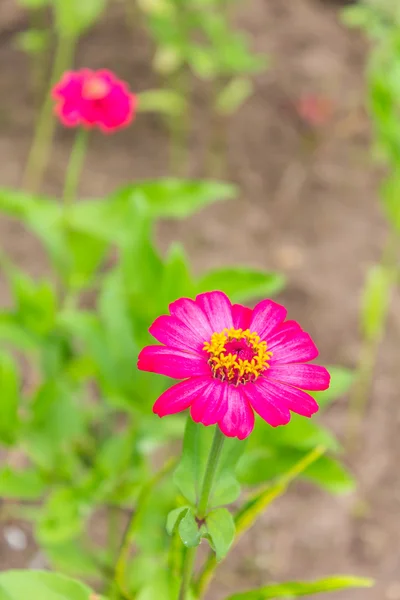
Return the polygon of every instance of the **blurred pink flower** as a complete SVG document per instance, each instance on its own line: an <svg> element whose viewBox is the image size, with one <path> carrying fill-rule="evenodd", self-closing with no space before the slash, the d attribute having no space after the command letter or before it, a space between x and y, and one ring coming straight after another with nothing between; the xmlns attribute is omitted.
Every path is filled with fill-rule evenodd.
<svg viewBox="0 0 400 600"><path fill-rule="evenodd" d="M243 439L250 435L254 426L254 410L271 426L287 424L290 419L290 411L309 417L319 409L316 401L303 390L318 391L328 389L330 381L329 373L324 367L305 363L317 357L318 351L310 337L295 321L285 321L287 312L284 307L268 299L257 304L253 310L237 304L232 305L226 295L219 290L199 295L194 301L187 298L179 299L170 305L170 315L159 316L148 331L163 345L146 346L139 355L138 368L183 380L164 392L155 403L153 411L161 417L190 408L193 420L208 425L217 424L226 436Z"/></svg>
<svg viewBox="0 0 400 600"><path fill-rule="evenodd" d="M94 71L87 69L65 72L60 81L53 87L52 95L56 102L55 112L66 127L75 127L82 126L86 128L98 127L105 132L110 133L128 125L134 119L137 102L137 98L129 89L127 84L119 79L111 72L107 70Z"/></svg>
<svg viewBox="0 0 400 600"><path fill-rule="evenodd" d="M334 106L332 101L329 97L322 95L310 94L306 94L299 99L296 104L297 112L303 121L312 127L319 127L327 123L333 115Z"/></svg>

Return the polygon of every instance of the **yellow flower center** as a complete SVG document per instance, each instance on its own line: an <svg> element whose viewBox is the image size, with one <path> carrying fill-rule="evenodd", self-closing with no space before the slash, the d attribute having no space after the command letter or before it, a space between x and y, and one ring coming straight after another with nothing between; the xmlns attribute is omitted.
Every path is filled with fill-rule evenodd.
<svg viewBox="0 0 400 600"><path fill-rule="evenodd" d="M110 84L102 78L96 76L92 76L84 82L82 94L85 99L90 100L100 100L104 98L108 94L110 90Z"/></svg>
<svg viewBox="0 0 400 600"><path fill-rule="evenodd" d="M221 333L215 332L211 337L210 342L205 342L203 348L209 355L209 364L215 378L237 385L244 383L255 381L263 371L269 367L269 361L272 356L272 352L267 350L267 342L261 341L257 333L254 333L249 330L235 329L230 329L224 329Z"/></svg>

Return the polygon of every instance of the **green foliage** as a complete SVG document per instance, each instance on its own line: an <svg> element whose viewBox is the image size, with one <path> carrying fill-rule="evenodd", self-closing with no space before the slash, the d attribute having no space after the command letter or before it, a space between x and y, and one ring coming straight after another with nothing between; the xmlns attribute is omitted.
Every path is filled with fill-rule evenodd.
<svg viewBox="0 0 400 600"><path fill-rule="evenodd" d="M363 304L361 316L361 322L364 336L368 340L378 338L382 335L386 322L386 318L394 279L392 271L383 265L378 265L369 270L366 285L364 291Z"/></svg>
<svg viewBox="0 0 400 600"><path fill-rule="evenodd" d="M212 547L216 554L216 560L219 561L225 557L229 550L235 538L235 525L233 517L229 511L225 508L217 508L209 513L206 518L205 528L207 532L206 536L209 540Z"/></svg>
<svg viewBox="0 0 400 600"><path fill-rule="evenodd" d="M80 0L70 0L66 2L63 0L52 0L54 7L56 28L61 36L72 37L78 37L87 29L95 23L101 15L105 8L107 0L86 0L83 2Z"/></svg>
<svg viewBox="0 0 400 600"><path fill-rule="evenodd" d="M24 598L37 598L41 600L89 600L91 596L94 596L93 592L85 585L61 575L47 572L14 570L0 573L0 600L21 600Z"/></svg>
<svg viewBox="0 0 400 600"><path fill-rule="evenodd" d="M367 588L373 586L373 581L369 579L349 576L336 576L312 582L289 582L281 584L266 586L257 590L250 591L232 595L226 600L266 600L278 598L292 598L336 591L340 591L353 588Z"/></svg>
<svg viewBox="0 0 400 600"><path fill-rule="evenodd" d="M214 428L208 427L195 423L188 418L184 439L182 457L179 465L174 474L174 480L182 495L194 506L199 499L200 491L199 487L203 480L208 456L210 451ZM210 497L210 508L224 504L228 504L235 501L240 492L240 487L236 477L235 470L236 464L245 447L245 443L233 438L225 441L213 487Z"/></svg>

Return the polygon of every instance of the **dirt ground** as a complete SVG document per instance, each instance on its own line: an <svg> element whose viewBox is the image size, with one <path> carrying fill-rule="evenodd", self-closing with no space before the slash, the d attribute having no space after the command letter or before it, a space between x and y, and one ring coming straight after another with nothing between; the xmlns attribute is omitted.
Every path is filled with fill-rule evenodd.
<svg viewBox="0 0 400 600"><path fill-rule="evenodd" d="M160 228L160 244L164 248L172 238L183 241L197 271L228 263L240 263L283 271L288 277L288 287L281 297L292 318L299 319L320 346L322 362L355 366L359 347L357 319L360 293L367 267L379 258L387 231L378 204L379 175L370 163L368 122L363 111L363 70L367 48L358 35L343 28L338 17L338 3L319 0L247 0L237 20L251 34L255 49L272 57L271 69L257 78L256 92L233 120L229 140L229 176L242 190L237 201L209 208L184 223L163 223ZM234 589L244 589L272 580L305 579L337 573L373 576L378 582L373 589L331 595L332 600L400 600L400 473L398 468L400 454L398 390L400 386L397 349L400 336L400 298L394 298L387 335L381 348L360 449L348 460L360 483L356 494L336 499L311 487L300 484L267 512L260 527L250 533L223 567L208 600L218 600ZM12 46L12 33L25 25L14 0L1 0L0 15L0 185L18 185L28 149L34 112L28 86L27 58ZM153 116L140 116L133 128L112 138L94 138L81 190L87 197L106 192L130 179L167 175L167 136L161 123ZM108 16L80 45L76 64L94 67L111 67L139 91L157 85L150 70L151 46L141 29L133 33L126 28L120 7L113 7ZM329 94L335 105L335 118L324 129L322 141L313 154L305 151L298 123L287 102L309 92ZM1 244L24 267L36 274L46 269L38 246L14 222L0 221ZM192 134L190 175L201 176L209 120L202 95L196 93ZM46 184L46 191L58 194L71 141L70 133L59 131ZM10 550L4 539L0 546L0 569L25 564L34 556L33 548L23 552ZM325 421L341 436L346 424L346 398L330 409ZM354 516L360 501L366 506L362 516ZM0 287L0 301L6 301L4 285Z"/></svg>

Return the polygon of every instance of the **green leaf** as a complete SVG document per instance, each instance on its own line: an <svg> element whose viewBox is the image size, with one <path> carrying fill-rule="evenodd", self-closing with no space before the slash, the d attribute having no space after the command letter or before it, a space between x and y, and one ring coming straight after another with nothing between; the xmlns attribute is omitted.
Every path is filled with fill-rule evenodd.
<svg viewBox="0 0 400 600"><path fill-rule="evenodd" d="M19 425L18 411L19 403L19 394L20 384L17 369L14 361L7 353L0 352L0 375L1 405L0 434L0 441L7 445L11 445L16 441Z"/></svg>
<svg viewBox="0 0 400 600"><path fill-rule="evenodd" d="M305 452L287 447L285 449L277 447L264 448L260 448L247 453L242 458L238 466L238 478L241 483L247 485L257 485L265 482L272 481L281 476L306 456ZM342 494L354 490L354 480L347 470L335 459L327 456L323 456L301 473L302 477L311 481L331 493L336 494Z"/></svg>
<svg viewBox="0 0 400 600"><path fill-rule="evenodd" d="M168 514L166 528L169 535L172 535L176 530L182 519L186 514L186 512L191 508L188 506L181 506L181 507L174 509Z"/></svg>
<svg viewBox="0 0 400 600"><path fill-rule="evenodd" d="M243 77L235 77L224 87L218 96L216 101L215 110L220 114L227 116L233 115L248 98L252 95L254 86L251 80Z"/></svg>
<svg viewBox="0 0 400 600"><path fill-rule="evenodd" d="M277 273L268 272L242 267L232 267L212 270L204 275L197 284L199 293L218 289L226 293L233 302L241 302L252 299L271 296L281 291L285 284L285 280L284 276Z"/></svg>
<svg viewBox="0 0 400 600"><path fill-rule="evenodd" d="M201 536L200 529L196 520L194 513L192 509L188 509L179 523L178 528L179 535L184 545L189 548L195 547L199 545L201 540Z"/></svg>
<svg viewBox="0 0 400 600"><path fill-rule="evenodd" d="M86 0L83 2L80 0L68 0L68 3L63 0L53 0L55 13L56 27L60 35L77 37L94 24L100 16L105 8L106 4L106 0Z"/></svg>
<svg viewBox="0 0 400 600"><path fill-rule="evenodd" d="M179 117L185 109L186 101L182 96L173 90L163 89L158 89L154 90L147 90L139 94L138 103L138 112L153 112L174 117Z"/></svg>
<svg viewBox="0 0 400 600"><path fill-rule="evenodd" d="M345 590L351 588L364 588L371 587L375 584L371 579L348 576L337 576L310 582L289 582L281 584L266 586L258 590L254 590L233 595L228 597L227 600L268 600L278 598L291 598L322 593Z"/></svg>
<svg viewBox="0 0 400 600"><path fill-rule="evenodd" d="M219 561L225 557L231 546L235 537L235 524L232 514L225 508L218 508L207 515L206 520L206 528L210 542L216 554L216 560Z"/></svg>
<svg viewBox="0 0 400 600"><path fill-rule="evenodd" d="M30 598L39 600L90 600L94 594L90 588L83 584L58 574L31 570L27 571L19 570L13 570L0 573L0 600L24 600Z"/></svg>
<svg viewBox="0 0 400 600"><path fill-rule="evenodd" d="M70 541L63 544L43 547L46 556L55 570L60 570L67 574L76 575L83 577L98 577L99 565L94 556L92 551L86 550L80 542L76 541Z"/></svg>
<svg viewBox="0 0 400 600"><path fill-rule="evenodd" d="M201 484L203 480L207 461L212 442L212 438L215 428L194 423L190 417L187 420L183 446L182 458L174 474L175 483L183 495L191 504L195 505L199 497ZM245 447L245 443L235 439L225 439L210 498L210 507L231 503L237 498L240 492L240 487L235 474L236 464Z"/></svg>
<svg viewBox="0 0 400 600"><path fill-rule="evenodd" d="M46 486L38 471L34 470L33 468L22 471L14 470L10 466L6 466L0 469L0 497L9 498L33 500L40 499L46 491Z"/></svg>
<svg viewBox="0 0 400 600"><path fill-rule="evenodd" d="M45 30L37 29L31 29L21 33L17 35L15 41L17 48L31 55L37 55L42 53L48 48L50 39L49 33Z"/></svg>
<svg viewBox="0 0 400 600"><path fill-rule="evenodd" d="M54 544L58 545L74 539L83 531L84 523L84 519L87 514L87 509L76 494L75 490L67 487L63 487L54 490L48 498L42 510L42 514L36 529L36 535L40 543L48 546Z"/></svg>
<svg viewBox="0 0 400 600"><path fill-rule="evenodd" d="M333 401L343 396L350 388L354 380L354 372L346 368L338 366L328 366L327 368L331 377L330 385L327 390L320 392L312 392L312 395L316 400L320 408L324 408Z"/></svg>
<svg viewBox="0 0 400 600"><path fill-rule="evenodd" d="M381 199L382 199L387 217L394 228L400 233L400 178L397 172L394 172L384 183L381 190Z"/></svg>
<svg viewBox="0 0 400 600"><path fill-rule="evenodd" d="M165 261L160 287L159 294L165 307L171 302L181 297L191 297L196 294L195 286L190 273L190 264L182 246L175 242L170 248Z"/></svg>
<svg viewBox="0 0 400 600"><path fill-rule="evenodd" d="M393 283L393 274L391 270L382 265L377 265L370 269L367 276L367 280L364 291L361 316L361 323L363 331L363 335L370 340L375 339L381 335L385 325L391 294Z"/></svg>
<svg viewBox="0 0 400 600"><path fill-rule="evenodd" d="M236 197L236 190L233 185L212 181L184 181L176 179L168 178L162 180L138 182L122 189L111 197L118 202L130 203L134 200L140 200L145 203L151 217L156 218L184 219L210 204L219 201L230 199Z"/></svg>

